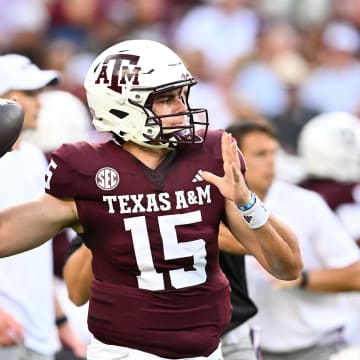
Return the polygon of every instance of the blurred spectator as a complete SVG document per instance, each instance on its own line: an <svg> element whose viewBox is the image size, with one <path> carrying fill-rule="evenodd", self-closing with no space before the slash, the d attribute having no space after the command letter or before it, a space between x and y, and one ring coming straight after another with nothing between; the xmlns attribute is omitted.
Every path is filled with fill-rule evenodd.
<svg viewBox="0 0 360 360"><path fill-rule="evenodd" d="M309 67L306 61L298 52L293 51L280 54L274 58L270 65L274 72L285 86L286 101L284 110L279 114L269 118L277 130L282 148L288 153L296 155L298 146L298 137L304 125L312 118L319 113L315 111L307 108L300 103L299 94L299 89L308 75Z"/></svg>
<svg viewBox="0 0 360 360"><path fill-rule="evenodd" d="M55 69L62 73L66 65L70 58L76 54L79 50L75 43L69 39L65 38L60 38L58 39L54 39L45 44L46 45L43 51L42 56L42 65L46 68Z"/></svg>
<svg viewBox="0 0 360 360"><path fill-rule="evenodd" d="M360 0L332 0L331 2L332 6L331 11L332 9L332 18L349 22L353 24L359 31L360 29Z"/></svg>
<svg viewBox="0 0 360 360"><path fill-rule="evenodd" d="M259 8L263 13L266 18L281 18L291 22L296 25L301 26L308 26L315 23L320 23L326 20L330 12L330 5L332 0L304 0L300 1L296 0L262 0L257 2Z"/></svg>
<svg viewBox="0 0 360 360"><path fill-rule="evenodd" d="M205 63L205 60L203 52L195 50L190 50L180 53L193 77L197 78L198 84L191 89L191 106L200 108L206 106L209 116L209 127L213 129L225 129L232 121L234 117L228 99L228 91L225 83L219 81L215 81L211 75Z"/></svg>
<svg viewBox="0 0 360 360"><path fill-rule="evenodd" d="M24 137L27 141L39 147L49 160L52 151L66 143L93 139L97 136L91 125L91 118L87 108L80 99L70 93L58 89L44 91L39 95L40 105L40 109L37 121L37 128L31 131L25 132ZM59 302L66 313L70 323L79 337L87 344L90 339L90 334L87 327L87 315L88 305L77 307L69 300L65 284L62 279L62 273L65 256L70 245L70 240L74 235L73 230L67 229L62 232L53 238L52 244L54 264L54 273L56 277L56 288Z"/></svg>
<svg viewBox="0 0 360 360"><path fill-rule="evenodd" d="M150 1L146 0L131 0L131 22L128 23L128 30L126 34L126 39L145 39L163 42L163 43L168 44L171 40L172 31L171 26L173 21L174 9L172 5L172 1L166 0L154 0Z"/></svg>
<svg viewBox="0 0 360 360"><path fill-rule="evenodd" d="M99 0L55 0L50 3L51 24L50 31L50 38L64 38L71 39L76 44L81 44L86 47L90 46L89 42L96 25L100 25L101 8L101 4Z"/></svg>
<svg viewBox="0 0 360 360"><path fill-rule="evenodd" d="M299 140L299 151L303 158L307 177L299 184L304 187L318 192L335 212L340 220L354 240L360 247L360 166L360 119L348 113L340 112L328 112L311 119L301 132ZM356 293L351 296L349 308L354 309L350 315L350 325L347 330L346 335L349 343L359 346L360 320L359 314L360 308L360 294Z"/></svg>
<svg viewBox="0 0 360 360"><path fill-rule="evenodd" d="M51 241L27 253L20 253L13 257L1 259L0 264L0 273L7 275L2 277L0 284L0 317L4 314L12 319L16 326L1 327L0 358L5 359L19 360L24 359L53 360L57 346L57 335L62 345L70 349L73 355L84 356L86 349L85 344L76 336L66 318L56 296L53 278L53 259L51 249ZM47 71L41 70L27 58L18 54L7 54L0 57L0 96L14 98L23 106L25 114L23 131L36 129L38 115L40 107L39 96L40 92L48 86L57 84L59 79L59 73L55 71ZM22 133L16 143L12 152L6 154L0 161L1 173L1 186L8 190L1 198L1 207L15 205L26 200L31 200L43 194L45 182L44 174L47 168L46 158L40 149L24 139ZM55 319L62 319L57 322L57 333L55 326ZM26 181L27 187L22 186L22 181Z"/></svg>
<svg viewBox="0 0 360 360"><path fill-rule="evenodd" d="M260 20L256 12L251 8L246 5L246 1L242 0L217 0L215 1L207 1L205 4L191 8L179 22L174 35L174 44L178 51L182 52L187 51L199 51L203 52L205 60L205 66L209 68L210 72L214 78L221 77L224 72L232 65L233 61L239 57L244 56L250 53L254 50L256 39L260 24Z"/></svg>
<svg viewBox="0 0 360 360"><path fill-rule="evenodd" d="M340 112L324 113L310 120L307 125L303 128L299 138L299 153L303 157L306 173L306 178L299 184L305 187L319 192L324 198L332 209L336 211L340 218L347 227L349 232L360 245L360 222L358 221L360 214L360 119L348 113Z"/></svg>
<svg viewBox="0 0 360 360"><path fill-rule="evenodd" d="M312 72L302 86L300 96L302 104L306 107L318 112L339 111L346 111L355 114L360 111L360 62L356 57L360 48L360 37L357 31L350 23L338 22L331 22L325 28L322 34L322 43L323 47L321 57L321 62Z"/></svg>
<svg viewBox="0 0 360 360"><path fill-rule="evenodd" d="M80 50L97 52L116 42L120 34L125 33L124 24L114 17L114 14L122 11L124 6L124 1L110 0L54 0L49 3L50 24L48 30L48 37L50 40L57 39L67 39L74 43Z"/></svg>
<svg viewBox="0 0 360 360"><path fill-rule="evenodd" d="M303 160L298 154L298 137L303 127L317 112L306 108L299 102L299 88L308 75L309 65L299 52L292 51L281 53L274 57L270 64L271 68L284 85L285 89L285 107L283 112L275 116L267 118L276 129L281 146L277 154L276 169L276 177L291 183L297 183L305 177Z"/></svg>
<svg viewBox="0 0 360 360"><path fill-rule="evenodd" d="M63 76L62 89L70 92L76 96L86 104L86 93L83 84L87 70L95 58L95 54L87 52L78 52L69 57L68 61L65 62L63 70Z"/></svg>
<svg viewBox="0 0 360 360"><path fill-rule="evenodd" d="M42 46L48 26L49 16L44 2L36 0L16 0L10 1L4 0L0 0L0 48L2 53L18 53L23 54L38 62L38 54Z"/></svg>
<svg viewBox="0 0 360 360"><path fill-rule="evenodd" d="M42 62L43 68L48 68L55 69L62 73L61 89L70 92L81 99L86 105L86 96L83 84L86 72L89 66L95 58L95 54L81 49L70 39L64 38L57 38L59 39L54 39L48 43L43 52Z"/></svg>
<svg viewBox="0 0 360 360"><path fill-rule="evenodd" d="M48 160L49 160L53 151L65 143L96 140L99 136L92 127L91 122L91 117L86 106L82 102L81 100L71 93L56 89L57 90L48 90L43 92L39 95L40 107L37 122L37 128L30 131L25 131L23 136L26 141L39 147L44 153ZM60 278L62 278L62 269L65 255L69 244L69 240L75 234L69 230L65 230L61 235L56 236L53 241L54 257L54 272Z"/></svg>
<svg viewBox="0 0 360 360"><path fill-rule="evenodd" d="M354 242L323 199L317 193L275 179L275 169L276 155L279 145L275 131L265 122L254 121L235 124L227 130L235 137L247 163L247 180L251 188L277 216L290 226L297 236L304 262L304 271L298 279L291 281L277 280L265 272L254 257L246 256L246 269L250 296L258 307L258 312L250 321L251 325L261 328L261 344L264 360L277 360L281 359L292 360L328 360L330 355L337 352L344 344L342 328L347 324L349 311L343 302L343 292L360 290L360 254Z"/></svg>
<svg viewBox="0 0 360 360"><path fill-rule="evenodd" d="M274 71L271 65L275 58L285 53L297 51L299 44L299 38L297 32L290 24L276 21L274 22L269 22L262 30L259 36L256 50L248 59L240 58L239 62L233 69L234 74L233 93L234 100L233 104L236 117L242 117L244 109L252 109L254 113L260 114L266 117L272 117L280 115L285 111L286 103L286 92L285 85L279 77Z"/></svg>

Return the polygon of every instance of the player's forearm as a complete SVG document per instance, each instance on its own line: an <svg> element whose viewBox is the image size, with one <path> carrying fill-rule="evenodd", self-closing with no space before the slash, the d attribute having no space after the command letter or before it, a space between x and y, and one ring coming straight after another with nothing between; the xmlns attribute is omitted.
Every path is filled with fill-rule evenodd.
<svg viewBox="0 0 360 360"><path fill-rule="evenodd" d="M249 251L238 241L227 227L222 223L220 224L218 240L219 240L219 249L225 252L241 255L249 254Z"/></svg>
<svg viewBox="0 0 360 360"><path fill-rule="evenodd" d="M10 207L0 211L0 257L4 257L9 256L35 248L50 239L60 231L66 227L76 226L77 218L74 202L70 200L63 200L44 194L39 199L29 202Z"/></svg>
<svg viewBox="0 0 360 360"><path fill-rule="evenodd" d="M298 278L303 267L303 263L296 236L287 226L271 215L267 223L262 227L252 231L261 250L260 254L265 260L266 269L274 276L283 280L293 280Z"/></svg>
<svg viewBox="0 0 360 360"><path fill-rule="evenodd" d="M249 228L236 207L237 206L231 206L227 208L227 214L230 228L235 237L249 250L249 253L256 257L260 264L270 273L278 279L287 280L293 280L299 277L303 264L296 236L286 225L271 215L264 225L254 229Z"/></svg>
<svg viewBox="0 0 360 360"><path fill-rule="evenodd" d="M4 210L0 211L0 257L7 257L31 249L40 245L52 237L53 233L50 228L41 226L41 224L36 222L33 216L38 210L35 202L14 206Z"/></svg>
<svg viewBox="0 0 360 360"><path fill-rule="evenodd" d="M315 292L330 293L356 291L360 291L360 261L356 261L356 262L346 267L338 268L325 269L311 270L306 270L307 276L306 283L304 287L306 290L310 290Z"/></svg>
<svg viewBox="0 0 360 360"><path fill-rule="evenodd" d="M75 304L79 306L85 304L89 299L91 282L93 278L92 267L91 268L92 256L90 251L84 244L70 256L65 264L63 272L63 276L67 287L70 300Z"/></svg>

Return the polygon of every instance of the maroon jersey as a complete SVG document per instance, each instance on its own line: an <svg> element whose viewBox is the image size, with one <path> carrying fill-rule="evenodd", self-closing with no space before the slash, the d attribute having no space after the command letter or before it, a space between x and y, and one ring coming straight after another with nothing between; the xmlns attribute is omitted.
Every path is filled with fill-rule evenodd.
<svg viewBox="0 0 360 360"><path fill-rule="evenodd" d="M224 199L216 187L202 180L198 173L201 168L223 177L223 165L221 153L221 132L210 132L204 144L193 144L174 151L154 170L148 168L113 141L100 144L79 143L64 145L54 153L49 166L46 191L56 197L71 197L75 199L79 217L84 229L83 240L92 251L94 279L92 286L88 320L89 329L97 339L107 344L125 346L171 358L207 356L215 350L218 345L220 336L229 323L231 315L230 294L229 285L218 264L218 227L224 213Z"/></svg>
<svg viewBox="0 0 360 360"><path fill-rule="evenodd" d="M325 200L328 204L331 209L335 210L341 205L349 203L355 203L356 201L354 198L354 189L360 184L352 182L340 182L330 179L309 178L302 181L299 185L307 189L312 190L319 193Z"/></svg>

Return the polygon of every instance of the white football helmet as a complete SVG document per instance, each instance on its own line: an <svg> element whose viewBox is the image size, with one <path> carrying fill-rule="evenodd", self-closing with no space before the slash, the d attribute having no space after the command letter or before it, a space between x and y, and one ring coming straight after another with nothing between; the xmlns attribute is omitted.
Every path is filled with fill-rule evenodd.
<svg viewBox="0 0 360 360"><path fill-rule="evenodd" d="M151 109L154 95L177 88L186 87L190 89L196 82L184 65L181 59L169 48L155 41L143 40L129 40L117 44L102 52L93 62L86 76L84 84L86 91L88 104L93 117L93 124L98 132L111 132L117 136L120 141L132 141L143 146L152 147L173 148L180 143L200 143L205 139L208 126L208 117L206 109L191 109L188 102L189 90L184 100L188 109L185 113L157 116ZM163 125L162 118L179 115L188 118L185 126L167 127ZM202 127L203 131L199 132Z"/></svg>
<svg viewBox="0 0 360 360"><path fill-rule="evenodd" d="M346 112L329 112L317 116L310 120L304 127L299 137L299 154L303 156L306 169L309 174L316 177L330 179L342 182L346 181L351 182L356 181L360 181L360 119Z"/></svg>

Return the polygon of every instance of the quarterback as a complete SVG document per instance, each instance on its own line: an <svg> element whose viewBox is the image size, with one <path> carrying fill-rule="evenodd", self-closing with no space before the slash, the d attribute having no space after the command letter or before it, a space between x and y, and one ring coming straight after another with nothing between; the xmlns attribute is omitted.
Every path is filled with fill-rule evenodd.
<svg viewBox="0 0 360 360"><path fill-rule="evenodd" d="M288 227L269 213L257 196L248 189L244 177L246 165L232 137L224 131L208 131L208 118L206 109L193 109L190 105L190 90L196 83L176 53L160 43L144 40L131 40L114 45L103 52L95 59L84 80L88 103L96 131L113 133L113 139L100 143L82 142L64 145L54 152L46 174L46 194L38 200L7 209L0 214L0 257L9 256L38 246L66 227L70 227L80 234L93 256L92 265L94 276L92 283L88 319L88 325L93 337L87 355L89 360L142 359L222 359L220 337L230 320L231 312L229 284L218 265L218 234L220 221L224 221L237 239L272 274L281 279L296 279L302 268L302 260L296 238Z"/></svg>

